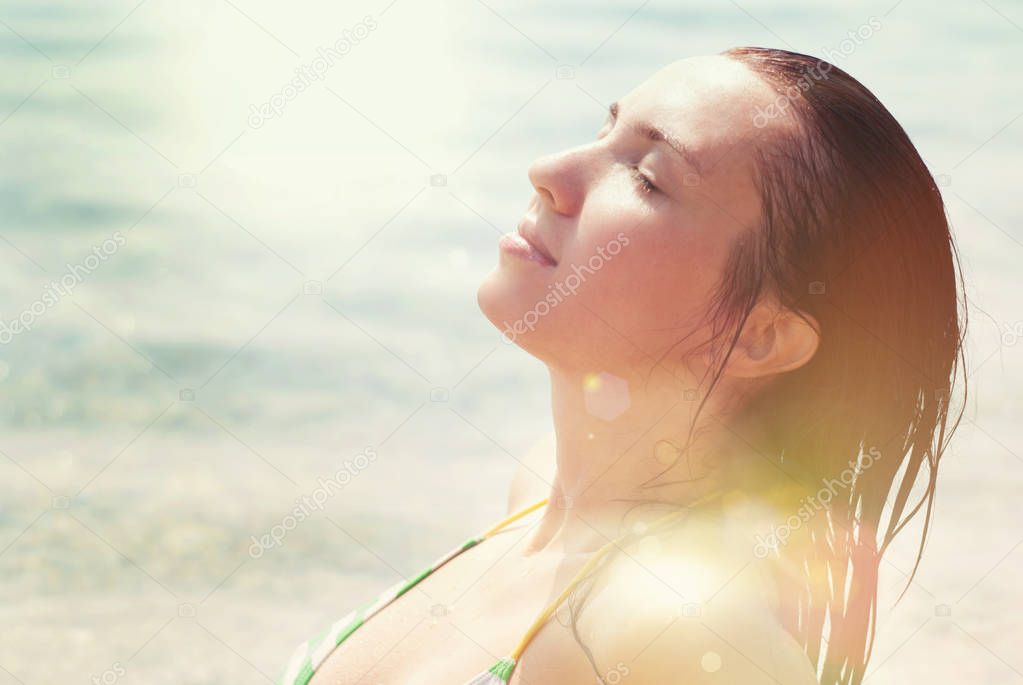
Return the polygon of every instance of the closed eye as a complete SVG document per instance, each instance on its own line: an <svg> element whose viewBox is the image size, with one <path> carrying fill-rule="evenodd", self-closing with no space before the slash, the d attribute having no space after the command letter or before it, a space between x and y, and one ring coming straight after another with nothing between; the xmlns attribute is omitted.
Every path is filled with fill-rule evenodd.
<svg viewBox="0 0 1023 685"><path fill-rule="evenodd" d="M647 176L636 166L633 166L629 168L631 176L635 179L640 190L645 193L650 193L659 190Z"/></svg>
<svg viewBox="0 0 1023 685"><path fill-rule="evenodd" d="M683 143L663 129L646 122L640 121L631 123L628 128L629 132L651 141L668 149L675 153L674 159L682 162L689 169L695 170L697 175L703 175L702 165L696 155ZM597 139L601 139L607 135L614 129L619 117L619 104L615 102L609 106L604 125L598 133Z"/></svg>
<svg viewBox="0 0 1023 685"><path fill-rule="evenodd" d="M629 166L630 175L634 180L638 188L642 193L646 194L659 191L659 188L640 170L638 166ZM596 136L598 140L608 135L613 128L617 120L618 106L616 102L609 109L608 115L601 129Z"/></svg>

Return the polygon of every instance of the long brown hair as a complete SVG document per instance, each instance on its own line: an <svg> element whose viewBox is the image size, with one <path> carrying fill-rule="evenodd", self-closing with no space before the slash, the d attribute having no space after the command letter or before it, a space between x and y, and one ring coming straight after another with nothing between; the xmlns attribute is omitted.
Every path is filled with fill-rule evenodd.
<svg viewBox="0 0 1023 685"><path fill-rule="evenodd" d="M778 458L778 466L813 489L859 461L865 450L881 453L828 508L827 515L812 517L805 532L812 545L793 545L780 550L780 588L788 589L783 620L818 667L821 683L860 684L870 655L876 622L878 566L887 547L912 518L923 510L922 534L907 589L919 565L932 514L939 462L962 416L962 408L949 420L949 399L965 364L963 343L967 314L958 254L936 183L905 131L868 88L837 67L810 56L782 50L744 47L723 54L744 64L775 89L799 124L798 131L760 151L757 176L764 206L761 226L736 245L730 272L737 276L724 284L721 297L738 323L765 290L777 295L788 308L812 315L819 322L821 342L815 357L804 367L782 376L744 409L750 415L768 418L769 434L760 451ZM909 499L919 478L923 485L915 503Z"/></svg>
<svg viewBox="0 0 1023 685"><path fill-rule="evenodd" d="M885 550L910 520L923 511L920 543L906 589L917 571L931 520L939 462L963 413L949 413L950 398L965 365L963 345L967 316L959 258L936 183L903 128L869 90L841 69L811 56L777 49L741 47L721 53L749 67L779 94L773 107L750 113L758 127L784 116L798 125L764 138L754 160L763 209L760 222L737 240L712 307L714 338L724 340L724 355L709 377L697 415L718 383L725 364L754 305L770 294L792 311L812 316L821 338L817 352L805 366L776 377L742 407L729 425L740 434L745 426L757 426L755 450L777 468L789 484L786 502L810 495L851 467L854 475L822 512L801 523L799 541L777 546L769 561L782 601L781 622L804 648L823 685L859 685L870 657L876 623L878 569ZM583 602L571 602L573 631ZM880 456L862 469L862 457L869 451ZM967 397L962 375L962 402Z"/></svg>

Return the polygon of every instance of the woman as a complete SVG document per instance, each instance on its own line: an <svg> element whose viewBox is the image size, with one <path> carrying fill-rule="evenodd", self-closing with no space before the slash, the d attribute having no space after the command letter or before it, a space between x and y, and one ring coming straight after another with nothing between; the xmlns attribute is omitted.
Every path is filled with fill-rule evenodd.
<svg viewBox="0 0 1023 685"><path fill-rule="evenodd" d="M501 238L499 264L478 290L481 309L509 339L546 364L550 372L556 444L526 465L512 487L510 518L452 552L415 579L391 590L297 651L284 678L289 685L520 683L861 683L873 638L879 561L890 540L921 510L926 537L939 459L959 420L948 421L948 398L961 366L965 315L956 252L936 184L902 128L870 92L840 69L807 56L779 50L740 48L670 64L611 106L607 120L594 141L535 161L528 173L536 192L517 233Z"/></svg>

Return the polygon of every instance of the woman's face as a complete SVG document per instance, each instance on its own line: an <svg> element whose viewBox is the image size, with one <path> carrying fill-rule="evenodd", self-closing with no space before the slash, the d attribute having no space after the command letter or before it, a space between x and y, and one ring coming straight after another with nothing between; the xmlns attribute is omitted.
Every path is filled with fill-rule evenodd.
<svg viewBox="0 0 1023 685"><path fill-rule="evenodd" d="M752 179L754 147L779 123L754 125L755 116L778 97L746 67L724 56L685 59L662 69L616 103L594 141L535 160L527 172L536 191L517 231L501 239L498 265L479 288L478 299L483 312L511 340L550 365L587 371L617 371L620 375L658 359L681 340L701 341L701 321L736 235L757 225L761 203Z"/></svg>

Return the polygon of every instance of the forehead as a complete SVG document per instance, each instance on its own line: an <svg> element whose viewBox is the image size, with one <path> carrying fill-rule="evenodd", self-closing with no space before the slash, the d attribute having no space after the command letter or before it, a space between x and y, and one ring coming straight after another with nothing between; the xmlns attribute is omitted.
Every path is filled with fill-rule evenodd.
<svg viewBox="0 0 1023 685"><path fill-rule="evenodd" d="M753 151L768 131L754 125L755 116L778 97L769 86L745 66L730 58L715 55L681 60L662 68L620 100L622 117L649 122L681 141L698 157L707 173L731 171L748 171Z"/></svg>

